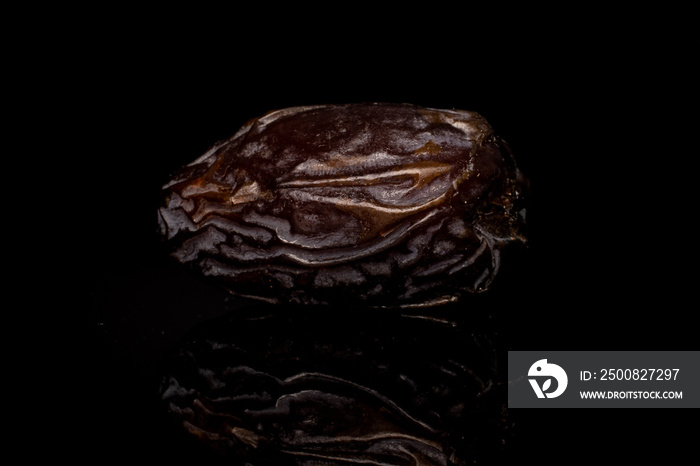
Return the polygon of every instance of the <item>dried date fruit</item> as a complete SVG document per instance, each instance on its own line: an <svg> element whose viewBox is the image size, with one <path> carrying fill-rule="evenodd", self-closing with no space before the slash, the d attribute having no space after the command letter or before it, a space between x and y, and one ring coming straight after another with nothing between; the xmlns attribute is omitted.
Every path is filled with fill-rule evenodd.
<svg viewBox="0 0 700 466"><path fill-rule="evenodd" d="M354 315L331 315L316 307L278 312L272 306L240 310L198 325L163 363L161 396L171 417L194 440L223 454L233 464L260 465L340 465L353 464L446 466L450 465L489 464L502 457L512 426L505 411L506 381L499 367L499 352L489 333L476 332L452 321L386 313L357 320Z"/></svg>
<svg viewBox="0 0 700 466"><path fill-rule="evenodd" d="M247 123L235 134L174 174L164 188L164 203L159 210L159 228L176 258L238 295L275 303L324 304L343 302L382 307L420 307L456 301L461 295L486 290L499 270L503 247L524 242L523 179L505 142L496 136L484 118L474 112L423 108L407 104L349 104L289 108L275 111Z"/></svg>

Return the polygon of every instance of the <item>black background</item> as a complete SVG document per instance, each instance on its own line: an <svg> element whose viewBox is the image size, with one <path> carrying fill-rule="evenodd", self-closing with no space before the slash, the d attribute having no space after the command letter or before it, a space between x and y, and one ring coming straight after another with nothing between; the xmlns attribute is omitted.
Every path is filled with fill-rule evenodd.
<svg viewBox="0 0 700 466"><path fill-rule="evenodd" d="M697 350L696 331L690 323L696 300L687 301L695 282L696 148L691 143L697 127L697 95L698 11L659 9L649 6L628 9L586 5L551 9L528 4L515 7L404 7L399 11L284 11L273 8L260 12L118 11L90 15L91 20L64 29L42 47L43 70L52 75L39 86L46 105L39 128L61 128L44 169L58 182L51 199L68 199L70 207L57 209L53 232L43 235L57 253L50 282L58 285L44 322L52 335L49 350L42 352L32 405L41 412L30 423L55 442L54 455L89 461L145 459L179 464L217 461L170 430L157 405L157 365L160 357L193 325L221 313L222 294L180 270L166 259L155 234L159 187L173 170L199 156L215 142L233 134L245 121L271 110L296 105L371 101L406 102L429 107L479 111L509 144L531 184L530 249L481 302L491 307L515 350ZM555 450L603 464L656 455L671 460L686 446L695 428L692 410L538 410L514 413L519 431L512 445L512 462L547 459Z"/></svg>

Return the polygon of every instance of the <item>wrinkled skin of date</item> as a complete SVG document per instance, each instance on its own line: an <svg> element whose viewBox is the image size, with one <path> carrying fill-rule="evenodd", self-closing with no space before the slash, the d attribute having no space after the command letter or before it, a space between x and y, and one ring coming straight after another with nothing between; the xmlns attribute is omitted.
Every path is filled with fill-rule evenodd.
<svg viewBox="0 0 700 466"><path fill-rule="evenodd" d="M502 464L494 460L503 457L512 426L505 409L506 379L500 368L498 346L489 335L446 320L375 312L362 318L349 312L332 315L315 306L278 311L279 306L257 307L239 310L196 326L167 357L163 365L161 395L168 413L194 443L213 448L236 465L344 465L348 464L446 466L474 464Z"/></svg>
<svg viewBox="0 0 700 466"><path fill-rule="evenodd" d="M233 137L217 144L195 161L179 170L163 188L164 202L159 211L159 229L172 251L172 256L220 284L233 293L274 303L316 304L353 303L379 307L422 307L456 301L462 295L486 290L499 270L502 251L507 245L524 243L523 179L508 148L481 116L473 112L429 109L405 104L353 104L292 108L271 112L244 125Z"/></svg>

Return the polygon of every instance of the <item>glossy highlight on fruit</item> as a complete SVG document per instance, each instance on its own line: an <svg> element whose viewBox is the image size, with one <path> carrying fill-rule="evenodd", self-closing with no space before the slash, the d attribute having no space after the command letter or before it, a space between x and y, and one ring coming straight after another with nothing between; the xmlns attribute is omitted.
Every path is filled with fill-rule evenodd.
<svg viewBox="0 0 700 466"><path fill-rule="evenodd" d="M311 304L355 303L374 307L423 307L456 301L463 295L486 290L499 270L502 250L510 244L524 244L523 178L508 148L481 116L470 111L429 109L406 104L377 103L296 107L271 112L247 123L239 131L175 173L163 187L163 204L159 210L159 229L173 257L237 295L274 303Z"/></svg>

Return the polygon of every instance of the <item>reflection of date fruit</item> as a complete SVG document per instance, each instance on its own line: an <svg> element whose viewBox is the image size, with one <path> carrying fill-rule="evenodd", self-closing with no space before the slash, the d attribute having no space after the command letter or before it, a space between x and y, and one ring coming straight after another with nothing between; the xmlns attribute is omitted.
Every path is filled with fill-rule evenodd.
<svg viewBox="0 0 700 466"><path fill-rule="evenodd" d="M163 188L165 201L159 212L160 229L177 260L190 265L234 293L275 303L326 304L337 302L391 307L424 306L456 301L464 292L485 291L498 271L504 245L523 242L522 178L505 143L496 136L484 118L473 112L428 109L405 104L354 104L338 106L297 107L276 111L247 123L231 138L219 143L198 159L179 170Z"/></svg>
<svg viewBox="0 0 700 466"><path fill-rule="evenodd" d="M493 463L504 455L503 442L508 440L511 424L505 411L506 383L498 369L498 352L489 336L445 320L408 317L382 313L362 316L329 314L315 307L276 312L277 306L256 307L223 316L195 327L163 363L161 395L172 418L192 439L225 455L232 464L289 466L294 465L387 465L440 466Z"/></svg>

